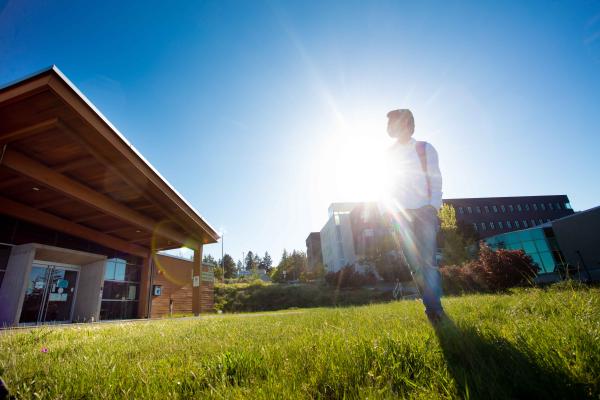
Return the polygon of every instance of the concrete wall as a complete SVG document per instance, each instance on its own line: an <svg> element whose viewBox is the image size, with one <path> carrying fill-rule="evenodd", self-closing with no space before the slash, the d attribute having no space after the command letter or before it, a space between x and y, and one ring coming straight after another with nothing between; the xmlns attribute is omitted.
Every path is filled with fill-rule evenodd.
<svg viewBox="0 0 600 400"><path fill-rule="evenodd" d="M6 271L0 291L0 326L10 326L18 324L19 320L24 296L27 285L27 280L30 274L32 265L35 255L35 247L29 243L25 245L15 246L12 248Z"/></svg>
<svg viewBox="0 0 600 400"><path fill-rule="evenodd" d="M73 312L73 321L82 322L98 321L99 317L102 295L102 290L104 279L106 260L104 259L81 266L76 297Z"/></svg>

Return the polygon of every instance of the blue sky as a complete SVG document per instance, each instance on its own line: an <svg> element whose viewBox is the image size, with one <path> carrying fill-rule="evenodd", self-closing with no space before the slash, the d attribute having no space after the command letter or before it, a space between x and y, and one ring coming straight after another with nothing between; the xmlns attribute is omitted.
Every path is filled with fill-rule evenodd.
<svg viewBox="0 0 600 400"><path fill-rule="evenodd" d="M298 2L179 2L175 7L169 2L40 2L0 0L0 83L8 82L55 63L212 225L225 232L225 249L237 259L245 251L270 252L277 261L283 249L305 249L305 237L325 224L329 202L369 199L373 194L368 177L382 149L389 144L385 131L385 113L392 108L407 107L413 109L417 124L416 137L433 143L440 155L445 197L478 197L568 193L575 209L586 209L600 204L600 157L600 2L390 2L382 1ZM220 256L220 245L211 245L205 251Z"/></svg>

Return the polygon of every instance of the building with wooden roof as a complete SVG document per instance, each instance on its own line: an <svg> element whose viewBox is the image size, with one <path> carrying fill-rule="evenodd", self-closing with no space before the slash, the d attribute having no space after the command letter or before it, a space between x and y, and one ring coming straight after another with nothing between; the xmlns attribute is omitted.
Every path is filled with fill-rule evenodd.
<svg viewBox="0 0 600 400"><path fill-rule="evenodd" d="M0 325L9 325L160 316L167 302L171 308L180 290L186 293L184 304L190 303L189 311L197 315L212 308L212 287L209 268L201 265L203 246L219 239L218 233L143 157L125 138L55 66L0 89ZM162 256L157 256L157 252L186 246L194 251L194 260L185 262ZM161 286L169 286L171 293L168 298L161 292Z"/></svg>

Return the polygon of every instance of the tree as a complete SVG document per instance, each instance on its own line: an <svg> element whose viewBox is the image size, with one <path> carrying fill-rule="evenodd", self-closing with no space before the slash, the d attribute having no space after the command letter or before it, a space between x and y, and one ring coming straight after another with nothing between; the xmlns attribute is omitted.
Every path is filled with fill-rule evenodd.
<svg viewBox="0 0 600 400"><path fill-rule="evenodd" d="M236 276L236 265L233 259L229 254L225 254L222 260L222 265L224 272L224 277L227 278L232 278Z"/></svg>
<svg viewBox="0 0 600 400"><path fill-rule="evenodd" d="M282 258L276 269L271 273L271 277L274 281L279 282L292 281L299 280L307 271L307 261L306 254L302 251L298 251L294 250L290 256L285 249Z"/></svg>
<svg viewBox="0 0 600 400"><path fill-rule="evenodd" d="M243 270L243 264L241 260L238 260L236 266L236 275L240 273L239 272Z"/></svg>
<svg viewBox="0 0 600 400"><path fill-rule="evenodd" d="M248 253L247 253L244 261L245 265L245 269L250 272L253 268L254 270L254 265L255 259L254 254L252 251L248 251Z"/></svg>
<svg viewBox="0 0 600 400"><path fill-rule="evenodd" d="M217 266L218 264L217 260L211 255L209 254L207 254L203 256L203 258L202 262L205 263L210 264L214 266Z"/></svg>
<svg viewBox="0 0 600 400"><path fill-rule="evenodd" d="M475 244L475 240L464 233L465 228L459 229L456 218L456 212L453 206L447 204L443 204L438 213L440 221L440 233L439 238L442 244L442 259L444 265L459 265L469 260L470 256L469 247Z"/></svg>
<svg viewBox="0 0 600 400"><path fill-rule="evenodd" d="M270 274L273 268L272 265L272 261L271 257L268 252L265 252L265 254L261 261L258 267L265 270L267 274Z"/></svg>

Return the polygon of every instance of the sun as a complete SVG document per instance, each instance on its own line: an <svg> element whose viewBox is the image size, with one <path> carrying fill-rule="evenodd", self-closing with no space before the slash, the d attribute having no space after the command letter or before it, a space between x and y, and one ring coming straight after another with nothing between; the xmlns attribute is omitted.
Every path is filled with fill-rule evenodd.
<svg viewBox="0 0 600 400"><path fill-rule="evenodd" d="M386 149L391 145L391 141L385 132L385 126L370 125L364 126L347 127L329 136L325 149L320 158L318 175L323 190L321 194L325 202L366 201L380 201L386 196L386 188L389 184L389 177L385 163L385 157Z"/></svg>

